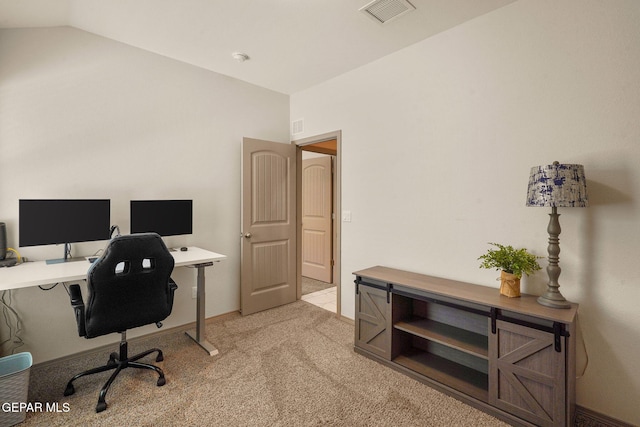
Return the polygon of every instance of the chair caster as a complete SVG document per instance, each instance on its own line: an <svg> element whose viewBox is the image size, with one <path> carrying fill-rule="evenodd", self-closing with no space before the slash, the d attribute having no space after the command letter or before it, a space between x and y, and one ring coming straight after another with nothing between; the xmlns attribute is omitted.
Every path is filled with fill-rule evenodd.
<svg viewBox="0 0 640 427"><path fill-rule="evenodd" d="M74 384L69 383L66 388L64 392L64 396L69 396L74 394L75 393L75 389L73 385Z"/></svg>
<svg viewBox="0 0 640 427"><path fill-rule="evenodd" d="M162 362L164 360L163 355L162 353L159 353L155 360L157 362Z"/></svg>
<svg viewBox="0 0 640 427"><path fill-rule="evenodd" d="M157 382L157 386L162 386L166 384L166 381L164 377L160 377Z"/></svg>
<svg viewBox="0 0 640 427"><path fill-rule="evenodd" d="M106 402L102 401L99 401L96 407L96 413L102 412L102 411L106 410L107 406Z"/></svg>

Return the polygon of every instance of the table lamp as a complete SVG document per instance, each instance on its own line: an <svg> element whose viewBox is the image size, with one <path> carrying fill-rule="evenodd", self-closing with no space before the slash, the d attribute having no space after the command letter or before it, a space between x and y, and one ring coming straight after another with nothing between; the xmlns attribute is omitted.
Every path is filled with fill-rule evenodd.
<svg viewBox="0 0 640 427"><path fill-rule="evenodd" d="M561 232L557 207L588 207L588 201L585 175L583 166L578 164L561 164L556 161L551 165L531 167L526 206L551 207L550 219L547 230L549 235L547 271L549 278L546 292L536 300L539 304L554 308L569 308L570 304L560 293L558 279L561 272L559 265L559 236Z"/></svg>

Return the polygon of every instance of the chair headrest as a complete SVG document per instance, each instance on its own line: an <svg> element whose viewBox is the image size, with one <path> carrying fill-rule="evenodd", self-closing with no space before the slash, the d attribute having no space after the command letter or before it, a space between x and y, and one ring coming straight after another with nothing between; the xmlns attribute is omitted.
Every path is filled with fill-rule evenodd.
<svg viewBox="0 0 640 427"><path fill-rule="evenodd" d="M174 265L174 260L162 239L157 233L135 233L135 234L115 236L109 243L102 256L92 264L89 273L100 266L108 266L111 270L119 263L126 261L134 264L134 272L141 268L143 260L152 260L156 263L160 263L172 270ZM135 267L138 264L139 268Z"/></svg>

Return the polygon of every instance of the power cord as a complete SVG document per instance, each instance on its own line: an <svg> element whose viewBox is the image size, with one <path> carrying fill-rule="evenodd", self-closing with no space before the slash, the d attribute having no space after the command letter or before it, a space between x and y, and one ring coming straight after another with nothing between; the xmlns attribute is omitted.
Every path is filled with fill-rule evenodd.
<svg viewBox="0 0 640 427"><path fill-rule="evenodd" d="M17 259L17 262L22 264L23 260L19 252L16 250L12 248L7 248L6 250L9 252L13 252Z"/></svg>
<svg viewBox="0 0 640 427"><path fill-rule="evenodd" d="M0 349L7 343L12 343L10 351L13 355L18 348L24 345L24 342L20 335L22 331L22 322L20 316L12 306L12 290L5 290L1 292L0 300L0 304L2 307L2 314L6 325L9 331L9 337L0 343ZM16 249L12 248L7 248L6 251L13 253L19 264L26 261Z"/></svg>
<svg viewBox="0 0 640 427"><path fill-rule="evenodd" d="M5 290L1 292L0 303L5 324L9 331L9 337L0 343L0 348L11 342L13 344L9 350L11 354L14 354L18 348L24 345L24 342L21 336L22 330L22 321L19 314L12 306L12 290ZM70 293L67 282L58 282L47 288L41 286L37 286L42 290L47 291L54 289L57 285L62 284L69 297Z"/></svg>
<svg viewBox="0 0 640 427"><path fill-rule="evenodd" d="M55 288L59 283L56 283L50 286L51 287L46 288L41 285L38 285L38 288L44 291L49 291Z"/></svg>
<svg viewBox="0 0 640 427"><path fill-rule="evenodd" d="M117 237L121 235L120 230L118 225L112 225L110 228L110 239L113 239L114 235L114 232L116 232L115 237Z"/></svg>
<svg viewBox="0 0 640 427"><path fill-rule="evenodd" d="M582 346L584 352L585 358L585 363L581 373L576 376L576 379L582 378L584 375L586 371L589 364L589 357L587 349L586 343L580 322L579 323L578 313L576 313L576 323L578 328L579 334L581 338Z"/></svg>
<svg viewBox="0 0 640 427"><path fill-rule="evenodd" d="M18 348L24 345L24 342L21 336L22 330L22 321L19 314L12 306L12 290L3 290L0 297L0 303L5 324L9 331L9 337L0 343L0 348L11 342L12 345L9 351L13 355ZM38 286L38 288L44 291L50 291L62 283L68 295L70 295L70 292L67 283L63 282L59 282L48 287ZM7 248L7 252L12 252L17 259L18 264L19 263L27 262L26 258L23 258L19 252L12 248ZM70 258L70 250L65 249L65 250ZM96 254L102 251L101 248Z"/></svg>
<svg viewBox="0 0 640 427"><path fill-rule="evenodd" d="M8 338L0 343L0 348L11 341L12 345L10 351L13 355L18 348L25 344L20 335L22 331L22 322L18 313L11 307L12 299L12 290L3 290L0 299L0 305L2 305L2 310L4 319L9 331L9 338Z"/></svg>

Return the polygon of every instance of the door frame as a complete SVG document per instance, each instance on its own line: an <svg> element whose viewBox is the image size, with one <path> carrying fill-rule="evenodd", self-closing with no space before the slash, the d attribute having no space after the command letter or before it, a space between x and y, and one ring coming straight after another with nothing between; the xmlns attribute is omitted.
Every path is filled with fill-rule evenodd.
<svg viewBox="0 0 640 427"><path fill-rule="evenodd" d="M291 143L297 146L296 163L297 172L296 175L296 200L297 224L296 229L297 273L297 299L301 299L302 288L302 276L301 272L302 260L302 152L305 146L319 143L335 139L337 141L336 146L335 162L333 186L333 204L334 208L332 225L333 241L333 256L334 260L332 280L336 287L336 317L341 318L341 219L341 131L339 130L297 140L293 140Z"/></svg>

